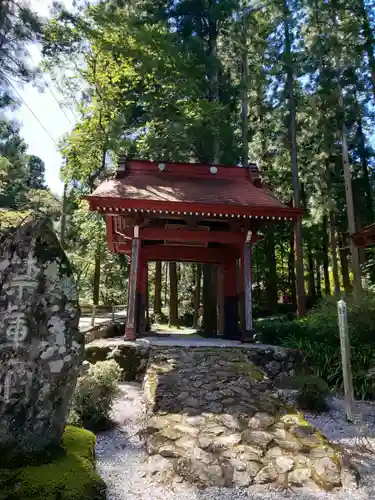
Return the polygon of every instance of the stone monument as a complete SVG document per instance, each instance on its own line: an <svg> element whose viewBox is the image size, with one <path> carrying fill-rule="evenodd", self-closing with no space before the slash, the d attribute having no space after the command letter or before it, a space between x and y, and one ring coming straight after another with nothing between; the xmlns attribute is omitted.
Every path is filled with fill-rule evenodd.
<svg viewBox="0 0 375 500"><path fill-rule="evenodd" d="M75 386L83 358L84 339L78 328L79 314L78 298L70 264L51 226L47 221L34 219L0 234L0 450L2 459L9 461L20 458L33 457L59 445L65 425L69 402Z"/></svg>

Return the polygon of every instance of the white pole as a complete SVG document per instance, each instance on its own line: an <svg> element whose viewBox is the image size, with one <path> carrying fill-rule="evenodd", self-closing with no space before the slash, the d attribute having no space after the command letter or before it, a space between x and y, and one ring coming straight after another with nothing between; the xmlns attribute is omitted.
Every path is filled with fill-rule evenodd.
<svg viewBox="0 0 375 500"><path fill-rule="evenodd" d="M347 306L345 300L340 300L338 303L338 316L340 336L341 354L345 396L346 416L349 422L354 422L354 413L353 409L354 405L354 395L351 365L350 347L348 330L347 313Z"/></svg>

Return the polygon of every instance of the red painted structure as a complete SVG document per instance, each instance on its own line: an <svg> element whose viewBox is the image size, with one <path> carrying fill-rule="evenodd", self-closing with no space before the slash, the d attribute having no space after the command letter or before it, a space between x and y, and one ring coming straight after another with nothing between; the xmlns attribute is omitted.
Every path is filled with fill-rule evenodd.
<svg viewBox="0 0 375 500"><path fill-rule="evenodd" d="M147 261L173 261L211 263L219 265L219 324L227 338L237 337L237 316L239 295L245 296L245 316L244 333L252 332L251 295L251 246L261 238L259 231L266 223L284 220L295 221L302 213L280 202L262 182L255 164L246 169L236 166L178 163L161 163L121 158L116 174L99 185L92 195L87 197L91 210L103 214L106 220L108 245L111 251L128 255L131 260L131 269L129 276L128 318L125 335L130 341L145 330L145 312L147 281ZM237 284L237 267L240 262L241 278Z"/></svg>

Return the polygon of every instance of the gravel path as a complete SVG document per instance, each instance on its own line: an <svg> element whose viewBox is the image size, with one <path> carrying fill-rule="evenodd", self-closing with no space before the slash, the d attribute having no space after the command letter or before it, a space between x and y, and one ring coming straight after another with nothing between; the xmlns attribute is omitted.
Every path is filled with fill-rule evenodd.
<svg viewBox="0 0 375 500"><path fill-rule="evenodd" d="M143 445L138 436L142 411L142 393L139 383L123 383L121 387L121 395L115 404L114 417L118 425L113 430L97 435L97 464L99 473L108 486L108 500L277 500L281 499L296 500L375 500L375 404L357 403L357 411L366 425L348 425L344 418L344 412L342 400L332 399L332 411L321 416L307 415L307 419L324 433L331 440L345 445L359 469L363 479L363 486L358 490L348 492L343 490L333 494L329 494L318 491L282 491L266 490L261 487L251 487L247 491L234 489L214 488L199 490L192 486L176 483L172 485L161 485L150 481L150 477L147 473L146 454ZM362 437L367 435L367 440Z"/></svg>

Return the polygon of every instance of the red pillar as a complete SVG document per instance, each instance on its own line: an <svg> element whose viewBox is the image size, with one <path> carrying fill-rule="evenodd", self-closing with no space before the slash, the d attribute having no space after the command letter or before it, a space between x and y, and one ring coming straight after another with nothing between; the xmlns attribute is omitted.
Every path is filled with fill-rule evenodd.
<svg viewBox="0 0 375 500"><path fill-rule="evenodd" d="M137 312L137 290L139 290L139 279L140 275L139 271L141 242L138 237L132 239L132 248L131 261L128 280L128 300L127 315L125 331L125 340L135 340L136 338L138 313Z"/></svg>

